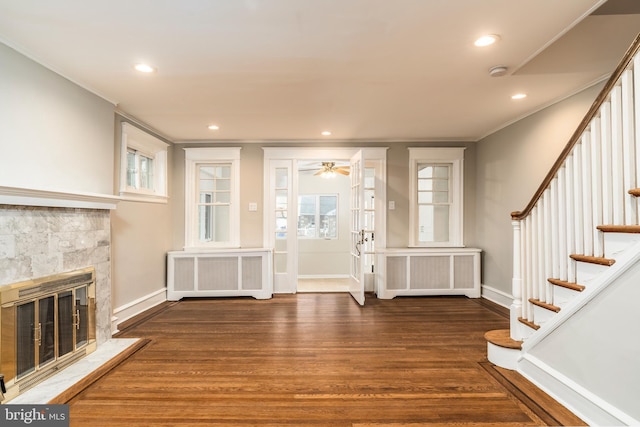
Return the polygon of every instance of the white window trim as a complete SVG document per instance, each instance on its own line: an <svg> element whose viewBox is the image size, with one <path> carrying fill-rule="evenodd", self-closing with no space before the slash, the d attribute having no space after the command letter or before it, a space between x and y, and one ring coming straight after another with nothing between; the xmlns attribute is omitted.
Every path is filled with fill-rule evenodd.
<svg viewBox="0 0 640 427"><path fill-rule="evenodd" d="M449 148L441 147L422 147L418 148L410 147L410 163L409 167L410 185L410 226L409 247L464 247L463 240L463 224L464 220L463 209L463 179L464 147L453 147ZM452 164L451 186L452 198L449 226L449 242L420 242L418 238L418 213L417 190L417 163L446 164Z"/></svg>
<svg viewBox="0 0 640 427"><path fill-rule="evenodd" d="M161 203L167 203L168 199L168 180L167 173L168 169L167 165L168 157L168 144L146 132L128 123L122 123L121 138L120 181L120 196L125 200L143 201ZM127 153L130 148L154 160L154 189L136 188L127 185Z"/></svg>
<svg viewBox="0 0 640 427"><path fill-rule="evenodd" d="M185 154L185 250L204 248L240 248L240 212L239 208L240 192L240 148L210 148L184 148ZM199 164L207 163L231 163L230 214L230 228L229 241L223 242L200 242L198 238L198 221L196 204L198 200L196 191L197 185L196 171Z"/></svg>

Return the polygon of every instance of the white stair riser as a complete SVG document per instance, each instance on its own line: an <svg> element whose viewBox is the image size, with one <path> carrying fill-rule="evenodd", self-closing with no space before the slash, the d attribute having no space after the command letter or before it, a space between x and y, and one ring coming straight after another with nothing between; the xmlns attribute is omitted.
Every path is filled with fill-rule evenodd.
<svg viewBox="0 0 640 427"><path fill-rule="evenodd" d="M541 326L547 321L553 317L556 313L553 311L533 304L534 323Z"/></svg>
<svg viewBox="0 0 640 427"><path fill-rule="evenodd" d="M580 292L560 286L553 286L553 304L561 308L565 306L574 298L578 296Z"/></svg>
<svg viewBox="0 0 640 427"><path fill-rule="evenodd" d="M534 334L536 330L530 327L523 323L519 322L519 326L521 335L523 340L525 340L529 337Z"/></svg>
<svg viewBox="0 0 640 427"><path fill-rule="evenodd" d="M487 357L490 362L498 366L503 368L512 370L516 370L518 361L521 354L521 350L504 348L488 342L487 345Z"/></svg>
<svg viewBox="0 0 640 427"><path fill-rule="evenodd" d="M583 262L576 262L576 282L582 285L586 285L599 274L609 268L608 266Z"/></svg>
<svg viewBox="0 0 640 427"><path fill-rule="evenodd" d="M636 233L612 233L608 232L604 234L604 256L607 258L614 258L629 247L640 240L640 234Z"/></svg>

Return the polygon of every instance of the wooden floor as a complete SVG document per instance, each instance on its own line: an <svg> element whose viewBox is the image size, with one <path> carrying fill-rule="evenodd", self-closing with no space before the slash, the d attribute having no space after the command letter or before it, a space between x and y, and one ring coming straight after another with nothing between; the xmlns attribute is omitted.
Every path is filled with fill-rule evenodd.
<svg viewBox="0 0 640 427"><path fill-rule="evenodd" d="M496 374L486 360L486 343L482 337L487 330L508 327L508 320L499 311L487 308L476 300L458 297L397 298L389 301L369 298L365 307L358 306L348 294L299 294L279 296L263 301L248 299L188 299L172 305L126 330L121 336L148 338L150 343L78 395L69 402L72 426L294 426L424 426L428 425L503 426L535 426L561 423L548 414L548 408L539 408L523 399Z"/></svg>

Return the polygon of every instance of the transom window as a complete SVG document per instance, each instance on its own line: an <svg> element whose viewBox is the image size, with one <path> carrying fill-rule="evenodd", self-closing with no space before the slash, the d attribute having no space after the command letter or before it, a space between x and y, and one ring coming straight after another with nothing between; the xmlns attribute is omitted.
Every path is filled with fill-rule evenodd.
<svg viewBox="0 0 640 427"><path fill-rule="evenodd" d="M410 200L411 204L410 217L410 246L419 247L463 247L463 162L464 148L410 148Z"/></svg>

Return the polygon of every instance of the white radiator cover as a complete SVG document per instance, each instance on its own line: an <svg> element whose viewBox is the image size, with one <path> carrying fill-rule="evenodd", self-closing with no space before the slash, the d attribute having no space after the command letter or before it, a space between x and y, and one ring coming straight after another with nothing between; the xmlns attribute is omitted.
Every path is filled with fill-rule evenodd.
<svg viewBox="0 0 640 427"><path fill-rule="evenodd" d="M410 249L387 249L377 254L378 277L377 288L377 297L384 299L389 299L397 296L438 295L465 295L472 298L479 298L481 293L480 262L481 249L471 248L412 248Z"/></svg>
<svg viewBox="0 0 640 427"><path fill-rule="evenodd" d="M272 268L272 251L268 249L233 249L231 250L201 251L174 251L168 253L167 280L167 299L173 301L186 297L214 297L249 296L259 299L267 299L272 297L273 291Z"/></svg>

